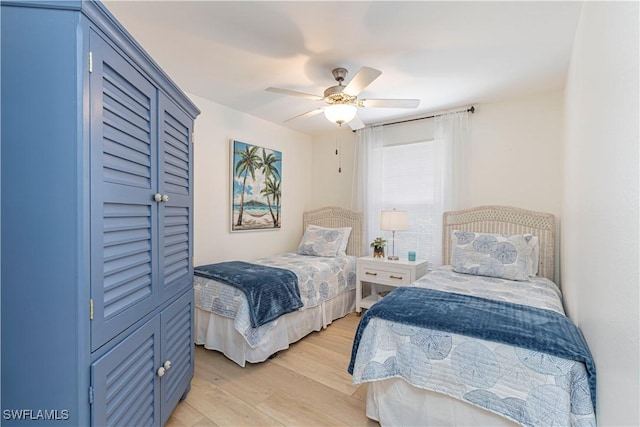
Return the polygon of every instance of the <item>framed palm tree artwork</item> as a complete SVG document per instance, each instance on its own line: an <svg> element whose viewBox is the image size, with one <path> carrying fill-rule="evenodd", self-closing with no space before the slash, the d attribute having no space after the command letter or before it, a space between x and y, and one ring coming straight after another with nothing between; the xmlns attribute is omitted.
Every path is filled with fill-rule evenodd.
<svg viewBox="0 0 640 427"><path fill-rule="evenodd" d="M263 230L276 230L281 228L281 192L282 166L282 153L278 151L232 139L231 144L232 171L231 231Z"/></svg>

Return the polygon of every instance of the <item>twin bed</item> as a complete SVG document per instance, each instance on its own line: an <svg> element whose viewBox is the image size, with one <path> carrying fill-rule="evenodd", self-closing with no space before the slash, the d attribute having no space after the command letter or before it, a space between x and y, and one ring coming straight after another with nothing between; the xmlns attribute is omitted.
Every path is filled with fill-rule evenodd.
<svg viewBox="0 0 640 427"><path fill-rule="evenodd" d="M396 289L370 308L363 316L355 336L349 371L355 384L367 382L367 416L385 425L595 425L595 368L582 334L564 315L560 290L553 282L555 223L553 215L507 207L488 206L445 213L443 220L443 265L406 287ZM196 268L196 343L220 351L241 366L247 362L260 362L311 332L319 329L354 310L355 261L364 245L361 238L362 214L333 207L304 213L305 234L297 252L255 261L256 265L283 268L297 275L302 307L259 325L249 313L247 297L237 289L207 277L206 268ZM350 228L348 243L341 241L342 252L327 241L327 235Z"/></svg>
<svg viewBox="0 0 640 427"><path fill-rule="evenodd" d="M595 368L582 334L564 314L560 290L551 280L554 276L554 239L555 221L553 215L500 206L487 206L445 213L443 220L443 265L405 288L399 288L371 307L362 318L354 342L350 371L355 383L367 382L367 416L385 425L450 425L533 426L550 425L595 426Z"/></svg>
<svg viewBox="0 0 640 427"><path fill-rule="evenodd" d="M211 278L208 266L196 266L194 279L195 293L195 343L209 349L220 351L240 366L245 366L246 362L254 363L261 362L312 332L325 328L334 320L354 311L355 295L356 259L362 254L362 213L336 207L328 207L305 212L303 216L305 235L297 252L252 261L252 263L293 271L298 280L302 307L263 324L259 325L252 321L247 297L238 289ZM347 239L334 246L330 236L326 239L327 235L316 235L306 232L309 228L338 230L347 235Z"/></svg>

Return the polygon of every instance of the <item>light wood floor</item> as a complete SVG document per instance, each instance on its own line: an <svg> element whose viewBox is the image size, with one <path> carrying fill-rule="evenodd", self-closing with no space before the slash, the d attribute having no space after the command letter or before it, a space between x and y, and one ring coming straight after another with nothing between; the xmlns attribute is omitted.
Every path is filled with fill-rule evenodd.
<svg viewBox="0 0 640 427"><path fill-rule="evenodd" d="M313 333L263 363L249 364L243 369L219 353L196 345L195 358L195 373L187 399L179 403L166 426L375 426L379 424L365 417L366 385L356 386L352 384L352 378L346 371L349 362L353 338L360 318L354 312L343 318L336 320L323 331Z"/></svg>

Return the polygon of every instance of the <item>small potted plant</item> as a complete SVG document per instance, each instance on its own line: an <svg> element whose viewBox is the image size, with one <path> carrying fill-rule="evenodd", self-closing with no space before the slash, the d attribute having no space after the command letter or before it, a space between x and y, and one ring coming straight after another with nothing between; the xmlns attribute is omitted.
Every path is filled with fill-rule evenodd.
<svg viewBox="0 0 640 427"><path fill-rule="evenodd" d="M386 244L386 240L381 237L376 237L372 243L370 245L374 250L373 257L376 258L384 258L384 248Z"/></svg>

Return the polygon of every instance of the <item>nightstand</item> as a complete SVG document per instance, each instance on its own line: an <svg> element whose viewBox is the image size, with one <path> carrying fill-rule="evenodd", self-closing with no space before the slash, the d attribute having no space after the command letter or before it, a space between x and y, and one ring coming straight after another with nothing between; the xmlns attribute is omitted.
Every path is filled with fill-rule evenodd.
<svg viewBox="0 0 640 427"><path fill-rule="evenodd" d="M368 308L378 301L378 285L394 287L406 286L410 284L427 273L427 268L428 262L424 260L409 261L405 258L394 261L383 258L375 258L371 256L357 258L357 265L356 290L356 312L360 313L363 308ZM363 297L362 291L363 287L363 282L367 282L371 284L371 291L370 295Z"/></svg>

